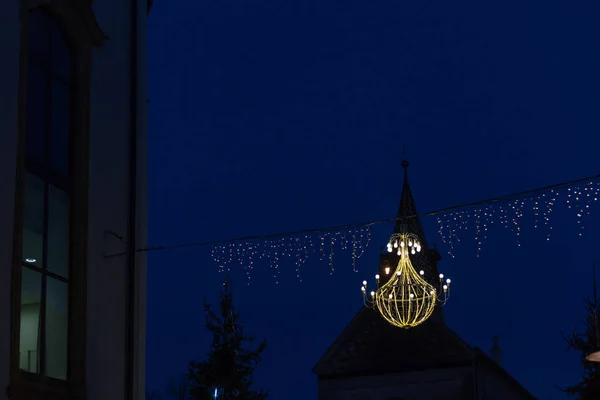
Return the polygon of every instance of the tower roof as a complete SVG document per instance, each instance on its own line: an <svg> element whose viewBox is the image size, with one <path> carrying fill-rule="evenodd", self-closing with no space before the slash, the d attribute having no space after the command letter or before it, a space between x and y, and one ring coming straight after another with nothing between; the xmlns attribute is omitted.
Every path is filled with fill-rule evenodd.
<svg viewBox="0 0 600 400"><path fill-rule="evenodd" d="M497 374L503 377L527 398L534 398L499 365L493 362L481 351L468 345L451 329L444 322L442 310L438 307L432 316L422 324L410 329L401 329L393 326L383 319L377 311L363 306L313 368L319 379L331 379L405 372L422 370L461 367L473 368L479 361L490 363ZM431 283L436 283L438 278L437 263L441 258L437 249L428 247L408 181L408 160L401 163L404 170L404 180L394 233L411 232L419 237L423 251L408 256L416 270L424 270L424 278ZM395 253L380 254L380 266L397 264L399 257ZM473 388L472 382L468 388Z"/></svg>
<svg viewBox="0 0 600 400"><path fill-rule="evenodd" d="M319 380L420 371L431 369L439 369L467 367L479 369L483 367L489 373L504 380L509 388L511 394L520 393L522 399L536 399L520 383L498 364L477 347L471 347L441 320L431 319L412 329L399 329L389 324L374 310L363 307L325 353L312 370L318 375ZM477 379L478 373L474 371L473 379ZM474 387L472 379L470 386Z"/></svg>
<svg viewBox="0 0 600 400"><path fill-rule="evenodd" d="M408 232L415 234L418 236L424 249L428 249L426 238L420 221L415 203L408 180L408 168L410 164L406 159L401 164L404 170L404 179L401 197L394 230L395 233Z"/></svg>
<svg viewBox="0 0 600 400"><path fill-rule="evenodd" d="M409 162L405 159L401 164L404 170L404 179L401 197L394 229L394 233L408 232L417 235L422 247L422 251L418 253L409 255L414 268L418 271L423 270L425 273L424 278L430 283L437 287L438 283L438 275L437 262L441 260L439 252L434 248L429 248L423 227L419 218L417 210L408 179L408 172ZM391 264L398 263L394 259Z"/></svg>
<svg viewBox="0 0 600 400"><path fill-rule="evenodd" d="M473 351L463 340L440 320L430 319L421 325L410 329L400 329L389 324L374 310L363 307L345 329L313 369L316 374L323 378L380 374L469 365L472 363Z"/></svg>

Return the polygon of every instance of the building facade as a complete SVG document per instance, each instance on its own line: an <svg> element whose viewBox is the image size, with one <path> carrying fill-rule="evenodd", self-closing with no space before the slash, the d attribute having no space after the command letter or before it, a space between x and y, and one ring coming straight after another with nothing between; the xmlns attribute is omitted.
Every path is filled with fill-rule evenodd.
<svg viewBox="0 0 600 400"><path fill-rule="evenodd" d="M430 318L422 324L410 329L397 328L386 322L377 311L366 307L361 308L312 370L318 375L318 400L505 400L532 400L533 396L501 367L499 347L494 347L493 360L476 347L471 347L446 325L441 307L437 306ZM417 271L424 271L423 278L435 287L439 285L437 264L441 259L439 252L428 244L417 211L407 177L408 162L404 161L404 181L395 233L408 232L417 235L423 251L410 256L413 265ZM380 282L385 283L387 272L398 264L399 257L391 253L381 254L379 268Z"/></svg>
<svg viewBox="0 0 600 400"><path fill-rule="evenodd" d="M147 226L146 169L146 22L148 7L147 0L7 0L0 2L0 183L0 385L0 399L20 400L69 399L140 399L144 398L146 261L143 253L134 250L145 246Z"/></svg>

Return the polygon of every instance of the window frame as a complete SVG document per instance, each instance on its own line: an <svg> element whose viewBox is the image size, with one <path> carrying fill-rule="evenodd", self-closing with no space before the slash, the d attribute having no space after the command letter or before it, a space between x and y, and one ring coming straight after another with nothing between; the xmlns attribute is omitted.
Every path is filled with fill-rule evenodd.
<svg viewBox="0 0 600 400"><path fill-rule="evenodd" d="M7 397L16 400L51 399L85 399L86 355L87 260L89 147L89 118L91 55L94 46L101 46L107 39L98 26L90 2L68 2L56 0L21 0L20 16L21 28L21 45L19 65L18 126L17 160L15 194L15 219L13 231L13 248L11 294L11 326L10 375ZM72 47L72 57L69 129L69 170L71 187L68 193L70 201L69 222L68 323L67 380L55 379L21 370L19 356L20 346L21 291L25 178L27 173L26 154L26 99L29 58L28 53L28 23L29 11L39 8L61 27ZM48 121L44 121L45 130L49 128ZM55 179L45 180L47 186ZM46 276L53 274L46 270Z"/></svg>
<svg viewBox="0 0 600 400"><path fill-rule="evenodd" d="M70 287L71 263L71 247L69 242L68 258L67 263L68 268L66 276L62 276L50 270L48 257L49 249L50 200L51 186L66 193L69 200L69 213L67 222L70 228L72 221L71 205L73 196L72 167L72 142L75 136L73 126L74 119L77 108L74 99L76 93L73 82L77 78L71 72L76 68L76 50L60 22L46 11L38 8L28 10L28 14L37 9L44 14L46 18L52 22L60 33L69 53L69 65L70 71L68 80L58 76L54 70L53 59L55 51L52 46L52 37L48 37L48 60L37 60L32 57L27 58L27 68L33 65L40 70L46 84L40 97L44 98L44 120L42 132L43 138L43 163L25 156L25 173L33 175L44 182L43 199L43 206L44 210L42 240L42 255L41 266L28 263L21 258L21 267L40 273L41 283L39 318L38 348L37 363L39 367L40 373L21 370L25 374L50 378L46 372L47 348L48 279L52 278L67 284L67 291ZM53 153L53 142L55 138L53 114L55 83L61 84L66 90L67 94L67 150L67 167L66 176L53 169L54 160ZM69 372L68 345L69 339L67 330L67 352L66 369L67 377L63 381L67 381ZM69 326L75 323L68 312L67 317ZM28 82L28 73L24 81ZM27 153L27 144L23 152Z"/></svg>

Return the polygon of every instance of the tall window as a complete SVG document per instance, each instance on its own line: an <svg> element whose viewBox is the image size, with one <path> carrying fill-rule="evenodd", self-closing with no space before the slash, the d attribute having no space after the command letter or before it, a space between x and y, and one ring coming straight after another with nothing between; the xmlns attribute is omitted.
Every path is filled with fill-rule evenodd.
<svg viewBox="0 0 600 400"><path fill-rule="evenodd" d="M57 379L67 380L68 354L69 301L70 243L70 224L72 188L70 150L71 145L72 97L71 68L73 59L71 49L58 23L39 9L34 9L28 15L28 50L26 108L26 122L24 219L22 245L22 274L19 361L20 368L25 371Z"/></svg>

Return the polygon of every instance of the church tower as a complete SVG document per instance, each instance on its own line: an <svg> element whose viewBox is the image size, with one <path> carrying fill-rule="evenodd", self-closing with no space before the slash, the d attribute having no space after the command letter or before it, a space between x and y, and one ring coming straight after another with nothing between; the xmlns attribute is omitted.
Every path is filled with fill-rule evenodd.
<svg viewBox="0 0 600 400"><path fill-rule="evenodd" d="M534 398L499 365L478 348L470 346L445 324L441 309L439 305L430 318L414 328L402 329L391 325L374 309L362 307L322 357L313 369L318 376L319 400L337 400L343 398L374 400L387 400L397 398L409 400L499 399L530 400ZM435 287L439 287L439 275L437 263L442 259L439 252L428 244L409 185L408 176L409 163L405 160L402 164L404 171L404 180L394 233L411 233L418 236L423 251L410 255L411 262L417 271L423 270L425 279ZM380 255L379 273L381 284L385 283L388 271L394 271L399 259L395 252ZM502 389L489 386L493 383L501 385ZM494 397L498 392L506 397Z"/></svg>
<svg viewBox="0 0 600 400"><path fill-rule="evenodd" d="M412 264L417 272L423 270L425 280L438 290L438 294L442 292L439 282L438 262L441 260L441 255L435 247L431 248L428 244L417 210L408 179L408 172L409 162L405 159L401 164L404 171L404 178L397 215L397 219L394 228L393 233L410 233L414 234L418 237L422 247L422 251L415 254L409 254ZM396 252L385 252L380 255L380 261L379 272L382 286L389 278L389 272L394 271L400 259ZM443 317L442 307L436 304L436 310L433 316Z"/></svg>

